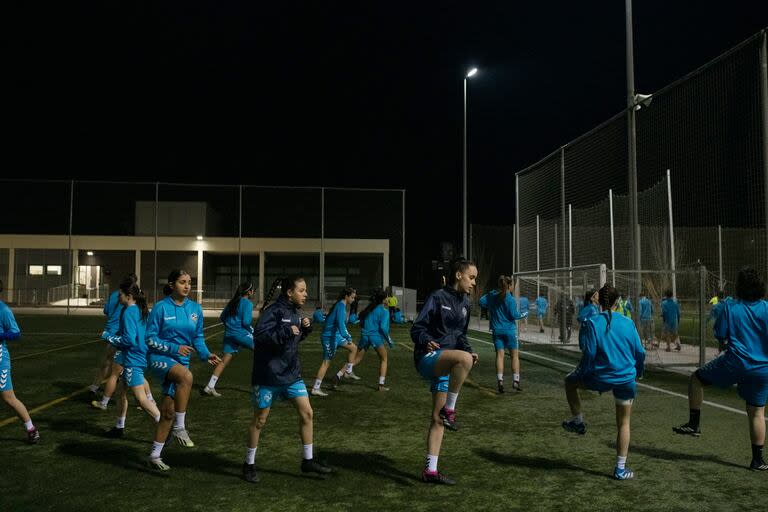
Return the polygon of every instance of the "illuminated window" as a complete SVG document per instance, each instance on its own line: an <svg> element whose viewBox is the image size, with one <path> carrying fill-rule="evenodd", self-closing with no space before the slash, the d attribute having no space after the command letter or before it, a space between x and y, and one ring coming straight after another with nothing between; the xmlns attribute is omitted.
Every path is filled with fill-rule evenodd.
<svg viewBox="0 0 768 512"><path fill-rule="evenodd" d="M44 269L43 265L29 265L28 270L28 274L31 275L43 275L43 271Z"/></svg>
<svg viewBox="0 0 768 512"><path fill-rule="evenodd" d="M48 265L46 269L46 273L49 275L62 275L62 266L60 265Z"/></svg>

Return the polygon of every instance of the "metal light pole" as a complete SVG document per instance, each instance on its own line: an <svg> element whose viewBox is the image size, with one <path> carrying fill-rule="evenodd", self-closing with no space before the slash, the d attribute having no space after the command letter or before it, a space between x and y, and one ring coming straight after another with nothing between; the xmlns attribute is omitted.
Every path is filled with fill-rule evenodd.
<svg viewBox="0 0 768 512"><path fill-rule="evenodd" d="M463 237L462 252L465 258L469 257L468 252L468 239L467 216L467 84L469 79L477 73L477 68L472 68L467 73L463 81L463 188Z"/></svg>

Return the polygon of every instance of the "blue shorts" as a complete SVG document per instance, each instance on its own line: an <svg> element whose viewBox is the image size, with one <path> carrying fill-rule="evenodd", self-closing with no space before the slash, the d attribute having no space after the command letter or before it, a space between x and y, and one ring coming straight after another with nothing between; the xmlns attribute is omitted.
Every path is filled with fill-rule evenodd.
<svg viewBox="0 0 768 512"><path fill-rule="evenodd" d="M494 333L493 336L493 340L494 346L497 351L506 349L511 350L518 350L518 344L517 335L514 333Z"/></svg>
<svg viewBox="0 0 768 512"><path fill-rule="evenodd" d="M448 392L449 375L436 376L434 368L443 350L438 350L424 355L419 362L417 368L418 373L424 378L430 381L430 390L432 393L439 392Z"/></svg>
<svg viewBox="0 0 768 512"><path fill-rule="evenodd" d="M678 329L679 325L677 324L671 324L664 322L663 325L662 330L662 334L668 334L676 336L678 335Z"/></svg>
<svg viewBox="0 0 768 512"><path fill-rule="evenodd" d="M593 377L582 379L573 371L566 376L566 382L576 383L589 390L595 391L601 394L608 391L612 391L613 395L616 400L633 400L636 396L637 383L633 380L629 382L619 384L607 383Z"/></svg>
<svg viewBox="0 0 768 512"><path fill-rule="evenodd" d="M223 342L223 353L235 354L238 353L240 349L244 347L253 350L254 348L254 344L253 335L246 336L225 336Z"/></svg>
<svg viewBox="0 0 768 512"><path fill-rule="evenodd" d="M266 409L271 407L274 400L293 399L300 397L308 397L308 392L303 380L299 380L289 385L279 386L253 385L252 396L252 401L254 408L262 409Z"/></svg>
<svg viewBox="0 0 768 512"><path fill-rule="evenodd" d="M0 347L0 392L9 391L13 390L11 374L11 360L10 355L4 343Z"/></svg>
<svg viewBox="0 0 768 512"><path fill-rule="evenodd" d="M546 313L547 312L537 312L537 314L536 314L538 319L543 319L545 317Z"/></svg>
<svg viewBox="0 0 768 512"><path fill-rule="evenodd" d="M337 348L344 345L353 343L350 340L339 337L334 340L325 337L321 337L321 343L323 351L323 360L332 360L335 355Z"/></svg>
<svg viewBox="0 0 768 512"><path fill-rule="evenodd" d="M127 387L143 386L144 382L144 367L125 367L122 375L123 381Z"/></svg>
<svg viewBox="0 0 768 512"><path fill-rule="evenodd" d="M115 352L113 359L113 363L123 366L124 364L124 357L122 353L122 350L117 349Z"/></svg>
<svg viewBox="0 0 768 512"><path fill-rule="evenodd" d="M362 336L357 345L359 350L366 350L370 348L376 349L384 344L383 338L376 336Z"/></svg>
<svg viewBox="0 0 768 512"><path fill-rule="evenodd" d="M162 381L162 394L172 397L175 397L175 386L173 382L167 380L167 376L170 370L176 365L182 363L170 357L152 353L149 357L149 367L155 377Z"/></svg>
<svg viewBox="0 0 768 512"><path fill-rule="evenodd" d="M695 374L704 385L711 384L721 388L728 388L736 383L738 395L749 405L755 407L764 407L768 399L768 368L765 367L746 369L739 359L724 353L697 370Z"/></svg>

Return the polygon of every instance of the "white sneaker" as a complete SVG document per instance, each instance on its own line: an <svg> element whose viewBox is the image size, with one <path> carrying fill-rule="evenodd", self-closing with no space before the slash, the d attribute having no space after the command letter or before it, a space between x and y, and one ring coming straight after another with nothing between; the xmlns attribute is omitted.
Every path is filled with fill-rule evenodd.
<svg viewBox="0 0 768 512"><path fill-rule="evenodd" d="M210 388L206 385L203 389L203 393L210 396L216 397L220 397L222 395L221 394L217 392L215 388Z"/></svg>
<svg viewBox="0 0 768 512"><path fill-rule="evenodd" d="M107 405L102 404L100 401L97 401L95 400L91 402L91 405L95 408L99 409L103 411L107 410Z"/></svg>
<svg viewBox="0 0 768 512"><path fill-rule="evenodd" d="M326 393L320 389L318 388L312 388L312 391L311 389L310 393L312 396L316 396L323 397L328 396L328 393Z"/></svg>
<svg viewBox="0 0 768 512"><path fill-rule="evenodd" d="M346 379L353 380L360 380L362 379L353 372L349 372L344 374L344 378Z"/></svg>
<svg viewBox="0 0 768 512"><path fill-rule="evenodd" d="M178 444L184 447L190 448L195 446L188 433L185 429L175 429L171 432L176 440L177 440Z"/></svg>
<svg viewBox="0 0 768 512"><path fill-rule="evenodd" d="M171 469L168 465L163 462L161 458L153 458L149 457L147 462L150 467L157 470L162 471L167 471Z"/></svg>

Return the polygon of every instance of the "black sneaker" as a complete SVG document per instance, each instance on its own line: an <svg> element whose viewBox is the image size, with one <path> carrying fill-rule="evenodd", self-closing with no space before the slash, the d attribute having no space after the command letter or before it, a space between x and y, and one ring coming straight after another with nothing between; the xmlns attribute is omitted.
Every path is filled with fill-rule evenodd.
<svg viewBox="0 0 768 512"><path fill-rule="evenodd" d="M764 471L768 470L768 465L765 461L761 459L757 460L753 459L750 464L749 469L755 471Z"/></svg>
<svg viewBox="0 0 768 512"><path fill-rule="evenodd" d="M689 435L694 437L698 437L702 434L698 426L694 427L687 423L679 426L673 427L673 432L684 435Z"/></svg>
<svg viewBox="0 0 768 512"><path fill-rule="evenodd" d="M311 472L321 474L327 474L332 472L332 469L322 463L315 461L315 459L303 459L301 465L301 470L303 473L307 473Z"/></svg>
<svg viewBox="0 0 768 512"><path fill-rule="evenodd" d="M334 375L331 388L335 390L341 385L342 380L338 375Z"/></svg>
<svg viewBox="0 0 768 512"><path fill-rule="evenodd" d="M578 423L572 420L567 420L562 422L562 428L567 431L575 433L579 435L584 435L586 432L586 426L584 422Z"/></svg>
<svg viewBox="0 0 768 512"><path fill-rule="evenodd" d="M125 430L124 428L112 427L110 430L105 433L105 436L111 438L124 438L125 436Z"/></svg>
<svg viewBox="0 0 768 512"><path fill-rule="evenodd" d="M501 394L505 393L504 392L504 387L502 379L497 382L498 393Z"/></svg>
<svg viewBox="0 0 768 512"><path fill-rule="evenodd" d="M456 421L456 416L455 411L447 411L445 407L443 407L438 414L443 421L443 425L447 428L452 431L458 431L459 429L458 425Z"/></svg>
<svg viewBox="0 0 768 512"><path fill-rule="evenodd" d="M514 381L512 386L514 391L519 392L523 391L522 390L522 388L520 386L520 382L518 381Z"/></svg>
<svg viewBox="0 0 768 512"><path fill-rule="evenodd" d="M456 481L450 478L439 472L431 473L424 469L421 476L422 482L443 485L455 485Z"/></svg>
<svg viewBox="0 0 768 512"><path fill-rule="evenodd" d="M27 431L27 443L30 444L36 444L40 441L40 436L39 432L36 427L32 429Z"/></svg>
<svg viewBox="0 0 768 512"><path fill-rule="evenodd" d="M257 483L260 481L260 477L256 469L254 464L250 464L244 463L242 473L243 471L243 479L248 482L253 483Z"/></svg>

